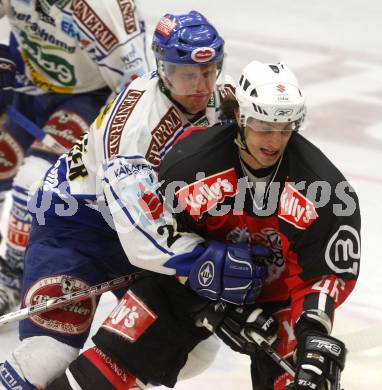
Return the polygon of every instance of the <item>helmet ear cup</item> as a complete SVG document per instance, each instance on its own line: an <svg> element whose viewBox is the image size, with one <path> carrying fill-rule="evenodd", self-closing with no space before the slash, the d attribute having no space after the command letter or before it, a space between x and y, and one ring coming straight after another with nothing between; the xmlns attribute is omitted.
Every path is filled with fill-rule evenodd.
<svg viewBox="0 0 382 390"><path fill-rule="evenodd" d="M163 16L157 25L155 30L152 44L152 48L157 61L163 61L180 64L205 64L218 63L222 61L224 56L224 41L212 24L211 25L202 14L196 11L191 11L187 14L177 15L167 14Z"/></svg>

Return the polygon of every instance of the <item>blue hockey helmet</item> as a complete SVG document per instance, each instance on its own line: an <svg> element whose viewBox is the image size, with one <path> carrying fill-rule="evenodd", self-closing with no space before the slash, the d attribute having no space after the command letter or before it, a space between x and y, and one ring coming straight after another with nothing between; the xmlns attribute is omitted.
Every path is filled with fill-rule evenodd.
<svg viewBox="0 0 382 390"><path fill-rule="evenodd" d="M155 29L152 46L157 61L164 61L169 63L182 64L209 64L222 62L224 55L224 41L217 31L207 20L202 14L196 11L190 11L188 14L178 15L167 14L162 17Z"/></svg>

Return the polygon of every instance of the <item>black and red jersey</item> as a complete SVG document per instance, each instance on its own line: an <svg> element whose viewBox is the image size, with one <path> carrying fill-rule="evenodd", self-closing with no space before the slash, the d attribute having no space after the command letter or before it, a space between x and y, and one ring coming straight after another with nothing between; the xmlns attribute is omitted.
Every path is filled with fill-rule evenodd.
<svg viewBox="0 0 382 390"><path fill-rule="evenodd" d="M357 195L341 173L319 149L298 133L293 134L281 159L274 169L266 184L260 180L250 181L239 156L239 151L234 141L238 131L237 124L215 125L204 131L197 128L181 139L167 155L160 168L159 178L163 183L161 191L174 209L180 230L194 231L208 239L266 245L273 251L274 256L268 265L268 279L257 302L286 302L292 306L292 317L295 322L303 310L314 309L325 311L331 319L335 307L342 303L352 290L359 273L360 251L360 213Z"/></svg>

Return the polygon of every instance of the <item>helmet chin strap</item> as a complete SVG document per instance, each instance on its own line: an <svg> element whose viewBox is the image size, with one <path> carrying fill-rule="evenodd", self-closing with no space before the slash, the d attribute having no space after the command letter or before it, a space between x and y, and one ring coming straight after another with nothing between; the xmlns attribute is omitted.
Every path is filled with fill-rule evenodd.
<svg viewBox="0 0 382 390"><path fill-rule="evenodd" d="M238 147L242 150L249 154L249 155L253 157L248 148L245 138L245 116L240 114L238 126L239 130L238 133L238 137L236 137L235 142Z"/></svg>

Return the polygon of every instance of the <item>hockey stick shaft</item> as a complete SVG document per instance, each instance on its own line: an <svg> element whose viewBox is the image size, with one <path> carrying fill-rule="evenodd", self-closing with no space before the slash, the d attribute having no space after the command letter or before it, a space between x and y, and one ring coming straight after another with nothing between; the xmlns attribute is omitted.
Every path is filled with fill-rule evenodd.
<svg viewBox="0 0 382 390"><path fill-rule="evenodd" d="M130 274L105 282L95 285L85 289L69 293L59 297L51 298L45 301L35 305L23 308L19 310L0 316L0 326L13 322L22 320L37 314L43 313L66 306L75 302L81 301L92 297L100 295L105 292L124 287L128 285L135 280L147 274L149 272L142 271Z"/></svg>
<svg viewBox="0 0 382 390"><path fill-rule="evenodd" d="M257 345L273 360L287 373L290 375L294 378L295 374L295 370L294 369L289 362L277 353L270 345L265 339L255 332L250 332L250 336Z"/></svg>
<svg viewBox="0 0 382 390"><path fill-rule="evenodd" d="M13 107L8 105L6 111L8 116L27 132L35 138L50 148L52 148L56 153L61 154L65 153L66 149L50 135L44 132L44 130L42 129L29 119Z"/></svg>

